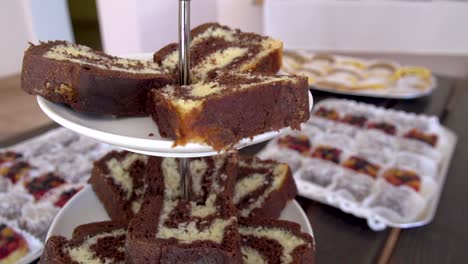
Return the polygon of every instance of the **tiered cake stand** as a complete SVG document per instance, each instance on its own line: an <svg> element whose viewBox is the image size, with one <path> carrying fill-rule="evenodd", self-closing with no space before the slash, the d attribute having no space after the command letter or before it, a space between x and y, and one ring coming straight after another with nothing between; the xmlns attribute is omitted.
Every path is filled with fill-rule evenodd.
<svg viewBox="0 0 468 264"><path fill-rule="evenodd" d="M108 117L79 113L66 106L49 102L41 97L37 97L38 104L45 114L59 124L82 135L134 152L154 156L181 158L182 164L189 158L208 156L219 154L209 146L200 144L190 143L184 146L174 146L174 141L160 136L157 127L150 117L132 117L124 118ZM91 187L87 186L78 194L70 200L67 204L58 214L54 220L47 236L60 235L70 238L74 228L79 225L91 222L108 220L110 219ZM182 50L180 62L180 83L187 84L189 74L187 65L189 65L188 51L189 43L189 10L190 0L179 0L179 50ZM287 204L280 217L281 219L293 221L300 224L303 231L312 235L312 229L308 220L302 209L294 199ZM236 145L238 149L272 139L288 129L268 132L256 136L251 139L243 139ZM138 59L152 59L152 54L140 54L127 57ZM312 97L309 92L309 105L312 109ZM181 174L186 176L187 170L181 169Z"/></svg>

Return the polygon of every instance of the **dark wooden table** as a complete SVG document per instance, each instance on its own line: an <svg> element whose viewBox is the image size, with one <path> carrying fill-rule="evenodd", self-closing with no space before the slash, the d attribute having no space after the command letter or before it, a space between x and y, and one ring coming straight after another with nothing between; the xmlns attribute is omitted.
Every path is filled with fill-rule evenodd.
<svg viewBox="0 0 468 264"><path fill-rule="evenodd" d="M344 213L337 209L299 197L298 200L308 216L314 230L317 247L317 263L419 263L427 264L432 263L468 263L468 114L468 87L464 87L467 92L456 90L456 80L440 77L439 86L432 95L420 99L410 100L381 99L343 96L323 92L313 91L315 102L332 97L345 98L373 104L384 107L438 116L443 124L454 131L458 136L458 142L436 216L433 222L423 227L403 230L397 229L389 229L379 232L374 232L367 227L366 221ZM54 125L49 125L5 141L0 142L0 147L4 147L51 129ZM241 154L254 154L263 147L264 143L242 149Z"/></svg>

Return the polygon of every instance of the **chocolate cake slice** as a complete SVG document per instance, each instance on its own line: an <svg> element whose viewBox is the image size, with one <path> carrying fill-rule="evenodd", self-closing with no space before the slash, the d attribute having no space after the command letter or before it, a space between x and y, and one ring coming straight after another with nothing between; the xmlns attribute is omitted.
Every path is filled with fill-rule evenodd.
<svg viewBox="0 0 468 264"><path fill-rule="evenodd" d="M139 211L145 190L145 177L146 167L148 156L137 154L125 151L111 151L102 158L94 163L94 167L89 182L97 196L104 206L111 219L116 221L129 222L132 217Z"/></svg>
<svg viewBox="0 0 468 264"><path fill-rule="evenodd" d="M282 56L282 41L252 33L244 33L237 29L234 29L214 23L207 23L194 28L191 32L191 44L190 48L191 64L191 74L192 82L204 81L217 75L217 72L228 70L240 72L253 72L276 73L281 68ZM174 43L163 48L154 54L154 61L158 63L175 74L177 73L178 61L178 44Z"/></svg>
<svg viewBox="0 0 468 264"><path fill-rule="evenodd" d="M162 136L174 139L176 145L183 145L189 142L205 143L212 146L216 151L231 147L241 139L269 131L276 130L289 126L294 129L300 129L300 124L309 119L308 86L306 77L265 75L253 75L249 73L235 73L231 72L222 75L208 82L202 82L187 86L170 85L164 88L151 90L148 102L148 110L156 123Z"/></svg>
<svg viewBox="0 0 468 264"><path fill-rule="evenodd" d="M176 159L170 158L150 158L147 177L149 181L145 199L140 211L130 222L126 245L127 262L134 264L145 263L242 263L242 256L240 250L240 239L237 223L237 211L232 205L230 197L235 176L235 166L231 159L213 158L212 163L205 160L196 159L191 161L190 166L192 174L190 189L192 193L189 200L181 199L179 165Z"/></svg>
<svg viewBox="0 0 468 264"><path fill-rule="evenodd" d="M161 87L174 82L173 76L169 74L156 63L150 61L129 59L114 57L91 49L85 46L72 44L64 41L54 41L31 45L24 53L21 81L22 89L31 95L39 95L53 102L66 104L79 111L101 114L122 116L146 114L145 106L148 89Z"/></svg>
<svg viewBox="0 0 468 264"><path fill-rule="evenodd" d="M49 238L44 248L43 254L40 259L40 264L87 264L91 263L98 264L125 264L125 249L124 251L126 232L126 224L117 222L105 221L78 226L74 231L72 239L68 240L64 237L60 236L53 236Z"/></svg>
<svg viewBox="0 0 468 264"><path fill-rule="evenodd" d="M239 220L239 231L242 240L241 247L243 258L245 264L271 264L275 263L282 264L315 264L315 247L313 239L310 235L300 232L300 225L289 221L258 218L254 218L244 218Z"/></svg>
<svg viewBox="0 0 468 264"><path fill-rule="evenodd" d="M263 160L253 157L242 157L239 161L238 175L233 198L233 202L239 210L239 215L243 217L253 216L260 217L265 217L278 218L285 206L287 202L295 197L297 193L297 189L290 169L288 165L284 163L279 163L272 160Z"/></svg>

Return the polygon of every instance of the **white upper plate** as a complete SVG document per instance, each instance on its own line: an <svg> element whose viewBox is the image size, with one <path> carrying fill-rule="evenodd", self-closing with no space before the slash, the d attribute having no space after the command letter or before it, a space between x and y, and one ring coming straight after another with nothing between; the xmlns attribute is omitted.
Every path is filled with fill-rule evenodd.
<svg viewBox="0 0 468 264"><path fill-rule="evenodd" d="M56 216L47 234L47 239L54 235L60 235L68 238L72 237L73 229L80 225L93 222L110 220L109 217L101 203L98 199L90 185L88 185L70 200L62 210ZM301 225L301 230L313 236L313 231L306 215L298 203L294 200L289 202L281 214L280 219L292 221Z"/></svg>
<svg viewBox="0 0 468 264"><path fill-rule="evenodd" d="M76 132L100 141L126 149L133 152L149 155L167 157L195 157L210 156L218 154L211 146L194 143L173 147L175 141L160 136L156 125L150 117L131 117L121 118L81 113L76 111L65 105L53 103L39 96L38 95L37 100L39 105L43 112L56 122L63 126ZM242 139L236 146L238 149L272 139L290 128L285 128L279 131L272 131L254 136L252 139L248 138ZM128 56L129 57L139 59L148 59L152 57L151 53ZM312 95L309 92L309 106L312 110L313 102ZM151 132L154 136L149 136Z"/></svg>

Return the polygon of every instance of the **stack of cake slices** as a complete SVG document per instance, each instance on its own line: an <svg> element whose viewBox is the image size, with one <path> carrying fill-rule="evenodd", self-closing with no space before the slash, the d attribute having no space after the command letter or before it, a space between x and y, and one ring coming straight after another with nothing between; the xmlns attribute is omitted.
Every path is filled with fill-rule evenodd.
<svg viewBox="0 0 468 264"><path fill-rule="evenodd" d="M192 85L180 86L176 84L178 55L177 44L170 44L154 54L153 61L126 59L111 56L84 46L71 44L63 41L56 41L31 45L25 52L21 79L23 90L32 95L39 95L53 102L64 103L79 111L107 115L125 116L146 115L151 114L159 129L161 136L171 138L181 145L191 142L204 143L213 146L217 150L229 148L243 138L286 127L299 129L299 124L309 119L308 98L308 85L306 77L288 76L274 76L281 67L282 55L282 41L251 33L246 33L213 23L208 23L193 29L191 33L192 39L190 48Z"/></svg>
<svg viewBox="0 0 468 264"><path fill-rule="evenodd" d="M196 82L206 80L216 76L222 70L241 72L275 73L281 68L282 60L282 42L268 37L262 36L252 33L247 33L214 23L207 23L194 28L191 32L191 44L190 48L191 66L191 76L192 82ZM163 48L154 54L154 61L158 63L163 67L176 75L178 66L178 43L173 43Z"/></svg>
<svg viewBox="0 0 468 264"><path fill-rule="evenodd" d="M74 229L72 238L68 241L65 237L59 236L51 237L47 242L39 263L44 264L60 264L71 263L75 264L88 263L102 263L123 264L127 263L125 259L125 245L127 230L127 226L125 223L113 221L106 221L81 225Z"/></svg>
<svg viewBox="0 0 468 264"><path fill-rule="evenodd" d="M51 237L47 243L42 263L71 263L69 262L53 262L47 259L55 258L66 259L77 257L72 263L86 263L91 258L100 260L92 263L112 263L105 259L124 254L126 263L314 263L314 242L311 236L301 232L298 224L277 219L287 202L294 198L297 192L289 167L285 164L248 157L239 157L235 155L226 155L192 159L189 164L190 174L188 190L190 199L182 199L178 159L147 157L127 152L117 152L113 151L95 163L90 183L113 221L129 225L125 237L125 250L121 249L119 237L122 233L115 233L101 223L87 224L95 227L93 235L88 231L86 239L74 237L69 241L59 237ZM136 171L140 171L139 178L144 180L144 184L134 184ZM134 196L142 187L144 199ZM113 247L108 247L104 238L115 242ZM87 252L80 256L75 252ZM105 250L105 254L96 250Z"/></svg>

